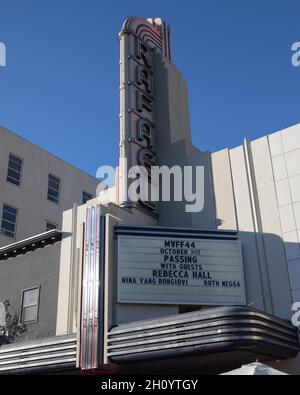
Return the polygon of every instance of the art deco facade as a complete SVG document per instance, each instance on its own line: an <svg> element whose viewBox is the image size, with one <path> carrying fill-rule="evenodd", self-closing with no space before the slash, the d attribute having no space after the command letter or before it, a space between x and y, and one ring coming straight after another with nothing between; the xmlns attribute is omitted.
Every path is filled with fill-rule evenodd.
<svg viewBox="0 0 300 395"><path fill-rule="evenodd" d="M259 358L287 372L300 374L299 343L297 330L291 323L293 303L300 301L300 209L300 168L299 163L300 129L298 125L251 142L246 140L241 146L214 153L202 151L192 145L189 120L187 88L180 73L171 61L170 34L168 27L159 19L128 18L120 32L121 54L120 166L115 188L81 205L65 207L61 230L54 229L42 234L36 226L24 233L24 239L0 249L0 328L0 373L49 371L81 373L99 369L127 373L185 373L205 373L218 374ZM196 213L185 212L185 202L149 202L135 204L126 197L124 157L133 165L204 166L205 209ZM5 175L16 179L17 161L11 160L12 173L7 174L7 160L0 165ZM88 181L84 186L75 182L77 203L83 190L90 191L94 181ZM48 173L60 179L59 171L48 167L37 188L44 182L46 190ZM55 199L56 180L48 179L51 197ZM60 222L42 209L38 223L42 225L44 217ZM15 150L13 145L9 151L19 158ZM166 266L171 255L173 264ZM6 221L14 214L8 211Z"/></svg>

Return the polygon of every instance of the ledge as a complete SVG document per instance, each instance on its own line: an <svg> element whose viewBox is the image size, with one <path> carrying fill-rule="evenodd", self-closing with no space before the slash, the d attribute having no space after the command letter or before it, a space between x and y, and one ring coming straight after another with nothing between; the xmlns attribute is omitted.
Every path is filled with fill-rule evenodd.
<svg viewBox="0 0 300 395"><path fill-rule="evenodd" d="M189 238L198 239L221 240L238 240L238 235L237 231L219 230L192 229L184 228L160 227L143 227L135 226L119 225L115 227L115 236L135 236L133 237L142 236L156 237L173 238Z"/></svg>
<svg viewBox="0 0 300 395"><path fill-rule="evenodd" d="M43 248L48 245L51 245L62 240L62 232L57 230L52 230L29 238L6 246L1 248L0 249L0 261L6 260L10 258L13 258L20 255L23 255L30 251L35 251L36 249Z"/></svg>

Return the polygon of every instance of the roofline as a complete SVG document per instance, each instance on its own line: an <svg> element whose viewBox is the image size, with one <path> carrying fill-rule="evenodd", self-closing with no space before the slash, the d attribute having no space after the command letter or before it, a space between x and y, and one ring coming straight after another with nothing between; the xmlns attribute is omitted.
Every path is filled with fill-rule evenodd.
<svg viewBox="0 0 300 395"><path fill-rule="evenodd" d="M83 170L82 170L78 167L70 163L56 155L47 150L32 142L21 136L15 132L11 130L0 124L0 129L1 129L15 136L21 140L22 140L28 144L37 148L45 152L53 157L58 160L79 171L85 175L99 182L99 180L95 177Z"/></svg>
<svg viewBox="0 0 300 395"><path fill-rule="evenodd" d="M261 136L253 139L251 139L248 137L247 136L243 138L242 142L238 145L230 146L226 146L216 151L202 151L204 152L208 152L211 154L215 154L221 152L225 150L229 150L230 151L238 148L242 146L244 146L243 145L245 141L249 141L251 143L255 142L261 139L271 136L275 134L284 132L290 129L295 128L300 126L300 122L296 123L279 130L267 132L268 133ZM198 149L200 148L195 147Z"/></svg>

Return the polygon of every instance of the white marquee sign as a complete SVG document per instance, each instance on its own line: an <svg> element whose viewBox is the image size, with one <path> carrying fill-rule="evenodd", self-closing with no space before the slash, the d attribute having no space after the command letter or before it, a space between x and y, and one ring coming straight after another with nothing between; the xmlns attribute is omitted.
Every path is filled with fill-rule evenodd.
<svg viewBox="0 0 300 395"><path fill-rule="evenodd" d="M175 239L159 237L141 237L119 236L118 247L118 303L124 303L178 305L242 305L246 304L240 241L227 240L181 239Z"/></svg>

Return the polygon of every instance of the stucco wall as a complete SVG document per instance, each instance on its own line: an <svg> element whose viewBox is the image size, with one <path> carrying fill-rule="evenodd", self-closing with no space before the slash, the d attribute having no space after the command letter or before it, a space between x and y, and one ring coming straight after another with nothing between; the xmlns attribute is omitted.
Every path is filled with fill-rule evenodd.
<svg viewBox="0 0 300 395"><path fill-rule="evenodd" d="M210 229L215 229L215 218L210 157L210 152L203 152L192 145L190 125L188 91L184 80L181 74L175 65L159 54L155 55L155 91L156 121L157 161L160 166L167 166L171 168L178 165L183 171L184 166L192 166L194 177L196 174L196 166L204 166L204 209L199 212L193 213L186 213L186 207L187 203L184 199L178 202L174 201L172 193L170 202L159 202L159 226L165 226Z"/></svg>
<svg viewBox="0 0 300 395"><path fill-rule="evenodd" d="M279 211L282 235L285 245L286 259L287 257L293 300L295 302L300 302L300 207L300 124L295 126L274 134L268 136L276 189L278 210Z"/></svg>
<svg viewBox="0 0 300 395"><path fill-rule="evenodd" d="M22 290L24 290L40 286L40 293L38 319L37 323L26 324L26 331L16 339L17 342L34 339L55 336L57 308L58 287L60 248L60 242L54 245L50 246L31 252L0 262L0 301L4 303L7 299L10 303L9 312L13 317L15 313L20 318Z"/></svg>
<svg viewBox="0 0 300 395"><path fill-rule="evenodd" d="M46 220L58 225L61 229L63 211L71 208L75 202L82 204L82 190L95 195L98 182L92 177L35 145L10 132L5 129L0 127L0 224L1 226L3 202L18 209L16 233L15 239L0 235L0 246L4 246L40 233L46 232ZM23 159L23 167L21 185L17 186L11 183L6 181L9 154L11 153ZM61 188L59 204L53 203L47 199L48 184L48 174L51 173L61 179Z"/></svg>
<svg viewBox="0 0 300 395"><path fill-rule="evenodd" d="M217 221L220 229L237 229L243 245L244 266L248 304L253 302L255 307L263 309L272 314L290 319L292 303L291 290L294 301L300 301L300 250L299 246L300 224L300 124L286 130L263 137L252 142L245 140L244 145L230 150L226 149L212 154L212 163Z"/></svg>

